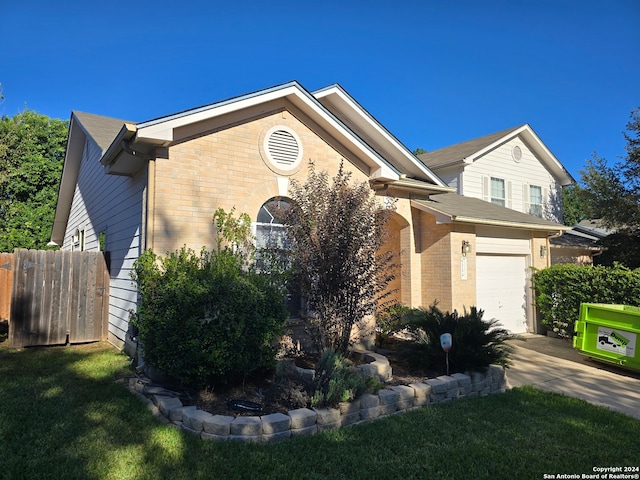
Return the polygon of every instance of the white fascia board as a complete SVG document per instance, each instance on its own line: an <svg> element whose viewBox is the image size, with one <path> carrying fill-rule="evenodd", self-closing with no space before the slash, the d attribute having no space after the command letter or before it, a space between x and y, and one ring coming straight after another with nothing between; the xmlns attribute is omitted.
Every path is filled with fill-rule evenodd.
<svg viewBox="0 0 640 480"><path fill-rule="evenodd" d="M385 165L384 165L377 169L372 171L369 178L371 180L384 181L395 181L399 179L399 175L396 172Z"/></svg>
<svg viewBox="0 0 640 480"><path fill-rule="evenodd" d="M551 171L558 181L559 184L563 186L574 184L575 180L573 178L559 161L541 140L529 125L526 124L517 129L463 160L466 163L471 163L488 152L518 136L522 136L522 138L532 150L536 153L543 164Z"/></svg>
<svg viewBox="0 0 640 480"><path fill-rule="evenodd" d="M67 147L59 189L51 236L51 243L57 245L62 246L71 208L77 180L83 155L84 147L87 135L81 125L72 113L70 123Z"/></svg>
<svg viewBox="0 0 640 480"><path fill-rule="evenodd" d="M529 145L539 156L548 169L552 172L557 179L559 184L563 186L571 185L575 183L575 180L569 173L561 163L545 145L529 125L525 125L522 131L523 137Z"/></svg>
<svg viewBox="0 0 640 480"><path fill-rule="evenodd" d="M370 141L382 149L384 154L389 156L392 160L397 162L398 168L404 170L402 173L412 176L426 177L439 186L446 186L442 180L423 164L396 138L338 85L333 85L312 93L312 95L327 107L334 107L333 113L338 116L342 116L355 125Z"/></svg>
<svg viewBox="0 0 640 480"><path fill-rule="evenodd" d="M129 141L136 134L136 124L124 123L120 131L109 147L103 153L100 159L101 164L106 166L114 163L118 155L122 150L122 141Z"/></svg>
<svg viewBox="0 0 640 480"><path fill-rule="evenodd" d="M312 119L321 125L328 127L327 130L338 140L342 143L353 146L355 153L369 165L371 169L370 180L399 180L401 172L381 156L370 146L315 98L306 94L291 97L290 101L299 108Z"/></svg>
<svg viewBox="0 0 640 480"><path fill-rule="evenodd" d="M174 139L174 130L183 126L223 115L281 98L300 92L299 88L294 85L289 85L284 87L238 98L209 105L166 117L138 124L137 141L153 143L171 143Z"/></svg>
<svg viewBox="0 0 640 480"><path fill-rule="evenodd" d="M363 141L296 82L276 87L218 103L143 123L137 125L136 143L169 144L174 140L174 132L177 128L231 113L248 108L285 98L311 118L325 128L339 141L352 146L354 153L358 154L372 170L371 179L396 180L400 178L400 174Z"/></svg>
<svg viewBox="0 0 640 480"><path fill-rule="evenodd" d="M519 128L511 132L507 135L495 141L472 155L462 160L466 163L471 163L480 157L493 150L499 146L514 138L528 128L528 125L524 125Z"/></svg>

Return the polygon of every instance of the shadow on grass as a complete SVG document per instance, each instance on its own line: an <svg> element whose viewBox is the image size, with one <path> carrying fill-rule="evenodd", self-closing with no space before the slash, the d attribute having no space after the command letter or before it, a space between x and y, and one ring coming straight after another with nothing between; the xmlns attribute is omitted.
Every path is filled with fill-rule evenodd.
<svg viewBox="0 0 640 480"><path fill-rule="evenodd" d="M127 359L105 343L69 347L43 347L14 350L0 347L0 436L3 440L0 468L5 478L128 478L144 457L146 445L154 445L150 440L159 426L148 414L142 403L134 399L128 391L113 382L116 376L126 374ZM132 455L138 457L128 466L127 457Z"/></svg>
<svg viewBox="0 0 640 480"><path fill-rule="evenodd" d="M336 478L355 479L436 478L541 478L544 473L588 473L597 465L632 465L638 455L627 447L635 442L640 423L632 418L589 405L581 401L528 388L516 389L505 394L457 401L397 415L368 424L327 432L311 437L293 439L277 445L263 445L205 441L158 421L140 401L114 379L127 373L127 359L105 343L79 346L11 350L0 346L0 441L1 445L0 470L4 479L42 478L89 479L186 479L224 478L297 479Z"/></svg>

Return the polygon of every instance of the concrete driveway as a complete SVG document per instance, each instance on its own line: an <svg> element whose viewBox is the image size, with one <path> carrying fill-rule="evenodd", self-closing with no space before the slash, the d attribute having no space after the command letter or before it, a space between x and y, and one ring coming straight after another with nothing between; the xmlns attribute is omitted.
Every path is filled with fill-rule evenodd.
<svg viewBox="0 0 640 480"><path fill-rule="evenodd" d="M526 334L524 342L514 341L515 351L512 357L513 364L507 371L507 377L511 387L530 385L540 389L583 399L593 404L604 406L640 419L640 372L634 372L594 361L579 354L577 350L573 349L569 341L540 335Z"/></svg>

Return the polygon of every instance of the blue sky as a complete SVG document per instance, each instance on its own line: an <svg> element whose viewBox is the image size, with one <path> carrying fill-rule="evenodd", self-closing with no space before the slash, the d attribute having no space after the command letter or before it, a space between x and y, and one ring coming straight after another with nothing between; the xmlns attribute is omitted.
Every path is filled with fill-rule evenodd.
<svg viewBox="0 0 640 480"><path fill-rule="evenodd" d="M528 122L544 142L575 178L594 151L611 162L625 153L623 132L632 110L640 106L640 2L635 0L473 1L288 1L155 1L0 1L0 81L5 99L0 106L0 115L14 115L26 107L52 117L68 119L72 109L140 122L294 80L311 91L337 82L409 148L433 150Z"/></svg>

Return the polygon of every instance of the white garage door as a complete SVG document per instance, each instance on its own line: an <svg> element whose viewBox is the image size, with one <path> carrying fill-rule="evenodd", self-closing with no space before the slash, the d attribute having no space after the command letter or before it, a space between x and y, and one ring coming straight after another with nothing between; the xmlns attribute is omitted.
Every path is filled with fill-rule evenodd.
<svg viewBox="0 0 640 480"><path fill-rule="evenodd" d="M498 319L502 326L514 333L523 333L527 331L526 316L527 297L526 292L526 256L519 256L477 255L476 273L477 307L485 312L483 318L487 320L494 318Z"/></svg>

